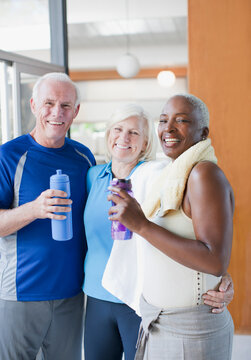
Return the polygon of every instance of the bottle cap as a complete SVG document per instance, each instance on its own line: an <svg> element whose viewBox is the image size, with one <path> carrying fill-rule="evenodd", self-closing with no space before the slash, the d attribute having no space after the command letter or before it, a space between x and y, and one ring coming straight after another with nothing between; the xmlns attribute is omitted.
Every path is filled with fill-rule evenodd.
<svg viewBox="0 0 251 360"><path fill-rule="evenodd" d="M132 186L131 181L130 179L126 179L122 178L124 179L113 178L110 183L111 186L115 186L120 187L120 188L125 190L130 191Z"/></svg>
<svg viewBox="0 0 251 360"><path fill-rule="evenodd" d="M50 179L50 181L55 182L68 182L69 180L69 176L65 174L62 174L62 170L61 169L57 169L59 170L56 170L56 174L51 176Z"/></svg>
<svg viewBox="0 0 251 360"><path fill-rule="evenodd" d="M112 181L112 182L117 183L131 183L131 179L126 179L122 178L122 179L117 178L113 178Z"/></svg>

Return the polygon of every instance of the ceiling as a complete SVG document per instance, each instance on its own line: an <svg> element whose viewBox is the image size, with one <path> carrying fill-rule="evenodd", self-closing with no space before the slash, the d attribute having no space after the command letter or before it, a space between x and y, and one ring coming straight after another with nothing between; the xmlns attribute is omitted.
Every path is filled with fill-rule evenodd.
<svg viewBox="0 0 251 360"><path fill-rule="evenodd" d="M110 69L115 68L119 57L128 51L134 54L138 59L142 67L174 66L187 64L187 0L90 0L67 0L68 39L69 55L69 69ZM50 47L49 32L48 0L1 0L0 5L0 48L7 51L16 51L21 54L34 57L48 62L50 58L49 45Z"/></svg>
<svg viewBox="0 0 251 360"><path fill-rule="evenodd" d="M171 44L186 44L186 30L187 24L186 17L170 17L168 18L153 18L125 20L121 19L107 21L71 24L68 25L68 31L69 43L71 48L85 47L92 48L103 46L110 47L126 46L128 40L131 46L150 46L154 45L163 46L168 43Z"/></svg>
<svg viewBox="0 0 251 360"><path fill-rule="evenodd" d="M117 59L124 53L128 51L132 53L138 57L140 64L145 67L150 67L168 65L183 65L187 64L187 0L158 0L146 2L142 0L92 0L90 6L87 1L75 0L68 0L67 5L68 27L69 57L69 63L72 68L86 69L115 68Z"/></svg>

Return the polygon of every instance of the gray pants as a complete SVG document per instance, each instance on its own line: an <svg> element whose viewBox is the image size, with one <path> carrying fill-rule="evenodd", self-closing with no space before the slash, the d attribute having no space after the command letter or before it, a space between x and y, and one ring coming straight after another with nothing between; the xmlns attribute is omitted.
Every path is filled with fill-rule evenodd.
<svg viewBox="0 0 251 360"><path fill-rule="evenodd" d="M232 346L234 328L231 316L226 308L222 314L213 314L208 306L202 305L193 307L170 309L159 309L147 303L142 296L140 305L142 320L137 347L136 360L183 360L187 359L192 360L231 360Z"/></svg>
<svg viewBox="0 0 251 360"><path fill-rule="evenodd" d="M45 301L28 302L0 300L0 360L35 360L39 350L42 354L42 359L47 360L81 360L82 342L83 316L84 296L83 292L75 297L61 300Z"/></svg>

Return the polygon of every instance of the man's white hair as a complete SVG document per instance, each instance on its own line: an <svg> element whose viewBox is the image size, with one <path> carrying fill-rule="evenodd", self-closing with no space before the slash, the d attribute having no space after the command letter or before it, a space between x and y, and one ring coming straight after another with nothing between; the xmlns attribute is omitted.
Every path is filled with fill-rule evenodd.
<svg viewBox="0 0 251 360"><path fill-rule="evenodd" d="M79 90L77 86L70 78L67 74L59 72L54 72L56 73L48 73L39 78L36 82L33 88L32 95L32 97L35 103L38 101L38 93L40 85L46 80L49 79L61 82L65 82L69 83L74 87L76 94L75 109L80 103L80 94Z"/></svg>
<svg viewBox="0 0 251 360"><path fill-rule="evenodd" d="M195 96L191 94L181 93L177 93L179 94L176 94L169 99L168 102L173 98L178 97L184 97L188 103L192 105L193 108L199 110L200 115L199 122L202 128L203 127L209 127L209 113L208 109L206 105L202 100Z"/></svg>

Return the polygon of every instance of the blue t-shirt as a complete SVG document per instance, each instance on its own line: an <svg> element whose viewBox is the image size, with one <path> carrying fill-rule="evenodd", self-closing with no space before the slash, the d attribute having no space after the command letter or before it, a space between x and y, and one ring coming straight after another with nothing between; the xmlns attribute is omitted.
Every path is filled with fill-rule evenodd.
<svg viewBox="0 0 251 360"><path fill-rule="evenodd" d="M94 166L87 172L87 186L88 198L84 213L84 221L88 250L86 256L84 270L85 268L85 277L83 289L86 294L92 297L103 300L120 303L122 302L106 290L102 285L102 279L105 268L110 255L113 244L113 240L111 236L111 222L108 218L108 211L112 204L106 200L109 193L107 189L113 177L111 163ZM127 178L129 178L135 170L142 162L139 162Z"/></svg>
<svg viewBox="0 0 251 360"><path fill-rule="evenodd" d="M73 238L68 241L56 241L51 238L51 219L37 219L15 233L0 239L0 298L10 300L32 301L62 299L77 295L81 290L83 279L83 265L86 247L83 223L83 212L87 196L85 179L87 171L95 162L93 155L87 147L66 137L64 146L60 148L47 148L40 145L29 135L24 135L5 144L0 147L0 209L10 209L34 200L44 191L48 189L50 176L56 173L56 169L62 169L62 173L69 174L71 190L73 226Z"/></svg>

